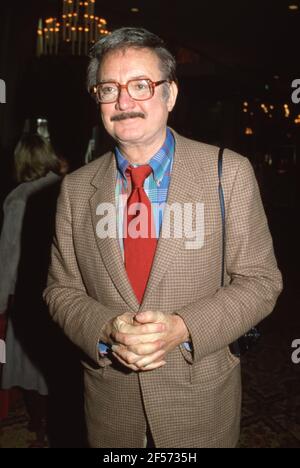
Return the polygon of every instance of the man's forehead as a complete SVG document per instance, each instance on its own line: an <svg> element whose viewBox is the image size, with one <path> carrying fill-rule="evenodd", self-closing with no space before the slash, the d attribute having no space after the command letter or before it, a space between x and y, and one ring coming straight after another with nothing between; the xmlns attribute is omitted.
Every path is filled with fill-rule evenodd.
<svg viewBox="0 0 300 468"><path fill-rule="evenodd" d="M145 65L148 69L150 60L151 64L151 68L159 68L159 59L156 53L151 49L147 48L127 47L128 48L114 50L107 53L103 58L99 71L101 73L104 69L105 72L111 68L116 66L120 64L120 59L125 58L127 63L131 65L128 66L134 66L135 62L140 66Z"/></svg>

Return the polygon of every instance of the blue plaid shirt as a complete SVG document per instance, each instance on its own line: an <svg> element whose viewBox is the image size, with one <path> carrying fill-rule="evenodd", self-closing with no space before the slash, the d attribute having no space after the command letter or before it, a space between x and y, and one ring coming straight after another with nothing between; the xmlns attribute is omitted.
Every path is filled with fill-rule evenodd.
<svg viewBox="0 0 300 468"><path fill-rule="evenodd" d="M163 207L167 200L168 191L173 163L175 144L174 137L168 128L166 139L163 145L160 149L148 162L152 169L151 173L145 180L144 185L144 189L151 203L156 233L156 237L159 238L163 216L163 211L158 208ZM130 181L128 185L126 174L126 169L131 165L122 155L117 147L115 150L118 173L117 171L116 192L117 222L118 236L121 250L124 258L123 236L124 220L124 212L127 202L128 197L131 192ZM135 164L132 166L136 167L139 165Z"/></svg>
<svg viewBox="0 0 300 468"><path fill-rule="evenodd" d="M151 203L155 225L157 239L159 236L163 218L163 211L159 207L164 205L167 201L168 192L173 163L175 147L175 140L169 128L168 127L165 141L163 145L160 149L148 162L152 169L151 173L145 180L144 185L144 189ZM124 219L124 211L128 197L131 192L130 181L128 185L126 174L126 170L130 164L116 146L115 152L117 167L116 195L117 218L117 228L119 241L122 254L124 259L123 231ZM104 354L107 350L107 346L100 342L100 352ZM185 347L190 351L189 343L184 343ZM136 167L139 165L135 164L132 166Z"/></svg>

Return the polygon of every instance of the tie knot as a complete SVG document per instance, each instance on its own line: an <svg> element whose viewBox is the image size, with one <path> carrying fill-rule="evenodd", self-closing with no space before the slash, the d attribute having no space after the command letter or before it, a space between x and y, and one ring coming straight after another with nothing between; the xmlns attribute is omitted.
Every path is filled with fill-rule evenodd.
<svg viewBox="0 0 300 468"><path fill-rule="evenodd" d="M130 175L133 189L138 188L142 188L145 180L150 174L152 171L152 169L150 165L144 165L136 167L129 166L126 172Z"/></svg>

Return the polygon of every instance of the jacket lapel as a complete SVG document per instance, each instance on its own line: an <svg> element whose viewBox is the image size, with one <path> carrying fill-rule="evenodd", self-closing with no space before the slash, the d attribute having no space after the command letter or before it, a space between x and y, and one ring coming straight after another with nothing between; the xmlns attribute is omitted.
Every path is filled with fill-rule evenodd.
<svg viewBox="0 0 300 468"><path fill-rule="evenodd" d="M169 207L176 203L183 207L184 203L192 203L201 202L203 194L204 178L204 173L201 171L195 175L191 161L192 156L188 146L183 138L178 135L173 131L176 143L175 148L174 162L171 177L168 195L167 203ZM143 299L142 308L145 308L147 300L163 278L168 270L173 258L179 250L183 248L184 239L180 238L176 238L176 230L178 234L178 226L171 223L170 238L164 238L160 235L150 277L145 294ZM164 215L163 227L168 220ZM180 226L179 233L180 235L181 227Z"/></svg>
<svg viewBox="0 0 300 468"><path fill-rule="evenodd" d="M132 311L137 312L139 308L139 304L129 282L125 268L117 236L112 237L108 236L104 238L99 237L97 233L97 225L101 219L101 215L97 214L97 209L102 204L108 204L115 209L116 164L114 156L113 153L107 161L105 167L101 167L92 181L92 185L97 189L90 200L90 205L92 221L97 244L103 261L112 281L122 297Z"/></svg>

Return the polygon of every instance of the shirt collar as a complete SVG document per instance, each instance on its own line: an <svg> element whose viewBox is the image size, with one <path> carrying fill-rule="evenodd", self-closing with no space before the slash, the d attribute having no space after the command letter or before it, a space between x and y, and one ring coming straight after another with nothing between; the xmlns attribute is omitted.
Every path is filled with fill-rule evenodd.
<svg viewBox="0 0 300 468"><path fill-rule="evenodd" d="M166 138L164 143L157 153L147 162L152 167L154 179L157 185L159 185L163 178L171 160L174 154L175 143L173 135L169 128L167 128ZM116 146L115 152L117 167L118 171L126 182L126 170L130 164L126 158L122 154Z"/></svg>

